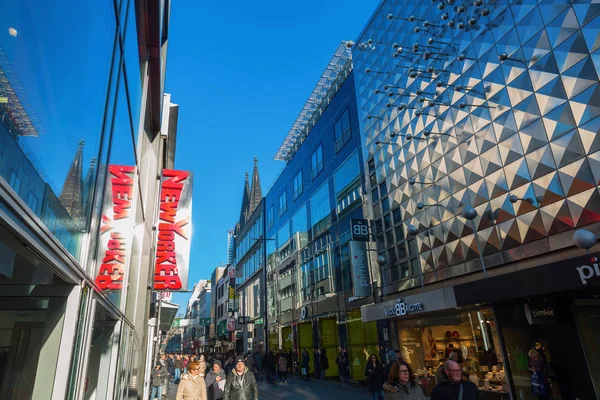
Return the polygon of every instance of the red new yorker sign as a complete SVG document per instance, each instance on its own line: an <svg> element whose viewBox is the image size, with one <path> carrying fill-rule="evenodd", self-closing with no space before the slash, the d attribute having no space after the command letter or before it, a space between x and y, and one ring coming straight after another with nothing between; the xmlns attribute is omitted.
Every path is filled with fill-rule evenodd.
<svg viewBox="0 0 600 400"><path fill-rule="evenodd" d="M133 237L133 214L132 205L136 204L133 200L135 172L135 167L129 166L109 165L108 169L109 173L107 185L105 193L98 253L100 268L95 281L101 289L117 291L122 289L125 274L129 260L128 256Z"/></svg>
<svg viewBox="0 0 600 400"><path fill-rule="evenodd" d="M154 291L187 291L191 229L191 209L193 174L188 171L181 171L164 169L162 173L161 186L159 201L159 219L157 237L154 283Z"/></svg>

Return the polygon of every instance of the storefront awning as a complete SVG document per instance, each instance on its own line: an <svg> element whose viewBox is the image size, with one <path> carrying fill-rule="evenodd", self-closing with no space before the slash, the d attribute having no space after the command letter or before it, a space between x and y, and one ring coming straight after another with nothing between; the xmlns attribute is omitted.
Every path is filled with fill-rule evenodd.
<svg viewBox="0 0 600 400"><path fill-rule="evenodd" d="M161 301L160 320L159 326L160 330L165 332L169 331L179 308L179 305L165 301Z"/></svg>

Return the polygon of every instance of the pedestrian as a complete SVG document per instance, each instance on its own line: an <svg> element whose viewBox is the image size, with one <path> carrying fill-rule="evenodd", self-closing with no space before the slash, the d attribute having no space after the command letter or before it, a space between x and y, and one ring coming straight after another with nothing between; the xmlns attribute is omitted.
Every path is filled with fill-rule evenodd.
<svg viewBox="0 0 600 400"><path fill-rule="evenodd" d="M274 352L273 353L272 349L266 357L264 363L265 363L265 367L267 370L267 382L271 384L276 383L276 358Z"/></svg>
<svg viewBox="0 0 600 400"><path fill-rule="evenodd" d="M171 354L169 354L167 361L168 373L169 371L170 377L174 377L174 370L175 372L174 363L174 356L171 352Z"/></svg>
<svg viewBox="0 0 600 400"><path fill-rule="evenodd" d="M326 351L325 347L324 349L323 347L320 354L321 368L321 379L325 379L327 370L329 369L329 363Z"/></svg>
<svg viewBox="0 0 600 400"><path fill-rule="evenodd" d="M425 400L426 398L421 388L417 383L413 372L408 363L402 360L401 361L392 362L392 366L388 380L383 386L385 394L385 400Z"/></svg>
<svg viewBox="0 0 600 400"><path fill-rule="evenodd" d="M233 369L234 367L234 358L231 356L230 355L227 359L227 361L223 367L224 370L227 376Z"/></svg>
<svg viewBox="0 0 600 400"><path fill-rule="evenodd" d="M302 379L306 380L307 381L309 380L310 366L310 357L307 350L303 348L302 353L301 359L302 373Z"/></svg>
<svg viewBox="0 0 600 400"><path fill-rule="evenodd" d="M446 374L447 380L436 385L433 390L431 396L431 400L454 400L458 399L467 400L484 400L483 396L476 385L472 382L467 380L462 380L462 370L457 362L449 359L444 365L444 373Z"/></svg>
<svg viewBox="0 0 600 400"><path fill-rule="evenodd" d="M320 349L315 347L314 352L314 365L315 369L314 374L315 378L320 378L321 376L321 364Z"/></svg>
<svg viewBox="0 0 600 400"><path fill-rule="evenodd" d="M282 383L287 383L287 360L283 353L280 353L278 360L278 366L279 382Z"/></svg>
<svg viewBox="0 0 600 400"><path fill-rule="evenodd" d="M180 353L175 356L174 363L174 382L175 384L179 384L181 375L183 371L184 368L182 356Z"/></svg>
<svg viewBox="0 0 600 400"><path fill-rule="evenodd" d="M182 375L180 381L176 396L176 400L207 400L207 393L204 379L200 375L200 364L197 362L193 362L188 365L188 373Z"/></svg>
<svg viewBox="0 0 600 400"><path fill-rule="evenodd" d="M542 354L542 353L535 349L531 349L528 353L529 361L528 368L531 373L531 389L533 394L540 400L544 400L551 399L551 395L549 389L550 385L548 380L549 370L548 364Z"/></svg>
<svg viewBox="0 0 600 400"><path fill-rule="evenodd" d="M366 366L365 375L367 379L368 389L372 394L373 400L384 400L383 384L384 382L383 373L383 368L380 362L375 354L372 354Z"/></svg>
<svg viewBox="0 0 600 400"><path fill-rule="evenodd" d="M254 357L251 351L248 351L247 355L246 356L246 365L249 370L253 372L255 372L255 364Z"/></svg>
<svg viewBox="0 0 600 400"><path fill-rule="evenodd" d="M244 357L240 356L235 359L235 367L229 375L227 376L224 391L224 400L258 400L258 387L253 373L246 368Z"/></svg>
<svg viewBox="0 0 600 400"><path fill-rule="evenodd" d="M207 366L204 355L200 355L199 363L200 367L200 376L204 377L205 375L206 370Z"/></svg>
<svg viewBox="0 0 600 400"><path fill-rule="evenodd" d="M444 382L448 380L448 378L444 371L444 364L446 363L442 363L438 368L435 373L435 380L436 384L438 384ZM449 358L445 361L452 360L458 362L458 357L457 353L453 352L451 352L448 357Z"/></svg>
<svg viewBox="0 0 600 400"><path fill-rule="evenodd" d="M219 360L215 360L210 371L206 375L205 382L207 390L207 400L218 400L224 398L224 389L226 381L226 376L225 372L221 367L221 363Z"/></svg>
<svg viewBox="0 0 600 400"><path fill-rule="evenodd" d="M160 362L162 361L157 361L155 367L156 368L152 371L151 378L151 383L152 383L150 400L156 399L161 400L162 398L163 388L165 380L165 377L168 377L168 371L165 366Z"/></svg>
<svg viewBox="0 0 600 400"><path fill-rule="evenodd" d="M389 350L387 353L387 364L385 369L384 370L384 380L388 382L390 371L395 362L400 361L402 361L401 355L400 351L396 350Z"/></svg>
<svg viewBox="0 0 600 400"><path fill-rule="evenodd" d="M183 372L186 373L187 373L187 366L189 363L189 357L188 355L184 355L183 358Z"/></svg>

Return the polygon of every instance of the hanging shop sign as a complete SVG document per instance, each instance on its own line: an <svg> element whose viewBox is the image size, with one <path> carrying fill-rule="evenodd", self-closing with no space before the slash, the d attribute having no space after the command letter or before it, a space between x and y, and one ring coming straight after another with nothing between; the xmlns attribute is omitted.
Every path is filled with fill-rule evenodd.
<svg viewBox="0 0 600 400"><path fill-rule="evenodd" d="M157 239L154 284L154 290L163 291L187 291L191 232L191 221L193 174L188 171L179 171L166 169L162 171L159 204L159 218Z"/></svg>
<svg viewBox="0 0 600 400"><path fill-rule="evenodd" d="M529 325L550 324L558 322L558 313L554 305L549 301L545 299L533 299L528 302L524 303L524 313Z"/></svg>
<svg viewBox="0 0 600 400"><path fill-rule="evenodd" d="M229 287L228 298L228 311L231 312L235 312L236 310L236 298L235 294L236 294L235 290L235 286L232 286L231 283Z"/></svg>
<svg viewBox="0 0 600 400"><path fill-rule="evenodd" d="M230 332L234 332L236 327L236 322L235 318L232 317L227 319L227 331Z"/></svg>
<svg viewBox="0 0 600 400"><path fill-rule="evenodd" d="M244 316L239 316L238 315L237 320L238 325L243 325L247 323L248 319L248 317Z"/></svg>
<svg viewBox="0 0 600 400"><path fill-rule="evenodd" d="M351 219L351 235L353 241L363 241L367 242L370 240L369 231L369 224L367 219Z"/></svg>
<svg viewBox="0 0 600 400"><path fill-rule="evenodd" d="M306 306L303 306L300 311L300 319L303 320L307 317L308 311Z"/></svg>
<svg viewBox="0 0 600 400"><path fill-rule="evenodd" d="M228 276L230 280L233 279L235 279L236 272L235 267L232 266L228 268Z"/></svg>
<svg viewBox="0 0 600 400"><path fill-rule="evenodd" d="M353 282L353 295L356 297L365 296L369 296L372 291L369 273L368 254L366 247L366 243L361 241L350 241L349 243L352 278Z"/></svg>
<svg viewBox="0 0 600 400"><path fill-rule="evenodd" d="M107 179L102 216L102 220L98 244L99 248L98 255L99 272L95 280L98 286L103 290L117 291L122 290L124 277L130 261L130 255L134 229L134 208L135 202L133 198L136 167L131 166L109 165L108 170L109 174Z"/></svg>

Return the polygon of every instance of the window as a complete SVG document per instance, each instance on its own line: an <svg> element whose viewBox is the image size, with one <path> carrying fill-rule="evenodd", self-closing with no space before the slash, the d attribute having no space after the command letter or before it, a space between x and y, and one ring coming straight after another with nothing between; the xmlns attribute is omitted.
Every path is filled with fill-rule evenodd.
<svg viewBox="0 0 600 400"><path fill-rule="evenodd" d="M306 206L307 205L303 205L296 213L292 218L292 231L294 235L298 232L298 249L303 249L307 245L308 241L308 226Z"/></svg>
<svg viewBox="0 0 600 400"><path fill-rule="evenodd" d="M375 203L379 200L379 192L377 188L376 188L372 190L372 202Z"/></svg>
<svg viewBox="0 0 600 400"><path fill-rule="evenodd" d="M279 197L279 214L280 216L284 214L287 210L287 192L288 191L284 190Z"/></svg>
<svg viewBox="0 0 600 400"><path fill-rule="evenodd" d="M274 220L274 207L272 206L268 209L267 214L267 222L268 228L271 228L273 226Z"/></svg>
<svg viewBox="0 0 600 400"><path fill-rule="evenodd" d="M302 170L299 170L297 174L295 176L293 180L293 198L294 200L298 198L302 193L303 191Z"/></svg>
<svg viewBox="0 0 600 400"><path fill-rule="evenodd" d="M310 213L313 232L313 237L315 237L327 229L328 229L331 224L331 208L329 198L329 187L327 181L310 199Z"/></svg>
<svg viewBox="0 0 600 400"><path fill-rule="evenodd" d="M323 155L322 144L320 144L317 148L312 154L311 158L312 176L313 180L323 169Z"/></svg>
<svg viewBox="0 0 600 400"><path fill-rule="evenodd" d="M343 114L340 118L336 123L334 127L335 145L335 149L337 153L352 137L352 133L350 127L349 111L346 109Z"/></svg>
<svg viewBox="0 0 600 400"><path fill-rule="evenodd" d="M37 213L38 200L30 191L27 201L27 203L30 209L35 213Z"/></svg>
<svg viewBox="0 0 600 400"><path fill-rule="evenodd" d="M9 185L18 193L20 189L21 181L21 180L17 174L14 170L11 170L9 181Z"/></svg>
<svg viewBox="0 0 600 400"><path fill-rule="evenodd" d="M361 198L361 192L360 169L358 151L356 151L334 172L334 186L336 194L336 207L338 215L341 214L344 209L350 210L349 206L359 203Z"/></svg>

